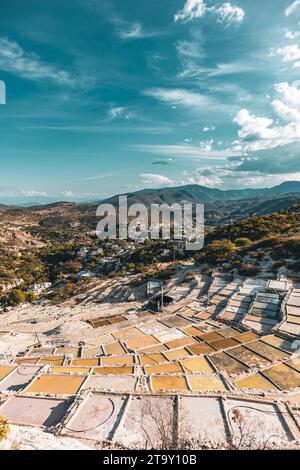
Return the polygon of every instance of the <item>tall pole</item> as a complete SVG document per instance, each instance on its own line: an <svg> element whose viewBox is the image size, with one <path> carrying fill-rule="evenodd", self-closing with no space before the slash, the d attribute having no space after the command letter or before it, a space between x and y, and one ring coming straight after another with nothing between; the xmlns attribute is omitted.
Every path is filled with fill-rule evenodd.
<svg viewBox="0 0 300 470"><path fill-rule="evenodd" d="M163 297L164 293L163 281L161 285L162 286L161 289L161 312L163 309L164 305L164 301Z"/></svg>

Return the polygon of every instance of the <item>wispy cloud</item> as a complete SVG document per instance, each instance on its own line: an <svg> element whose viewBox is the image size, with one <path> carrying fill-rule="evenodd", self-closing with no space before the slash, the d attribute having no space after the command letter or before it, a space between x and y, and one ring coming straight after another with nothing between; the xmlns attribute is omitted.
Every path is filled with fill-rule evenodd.
<svg viewBox="0 0 300 470"><path fill-rule="evenodd" d="M146 30L140 22L128 23L122 20L116 20L116 29L118 34L121 39L128 40L139 39L155 37L164 34L162 31Z"/></svg>
<svg viewBox="0 0 300 470"><path fill-rule="evenodd" d="M149 185L156 185L158 186L175 184L173 183L175 182L168 177L163 175L150 173L145 173L140 175L143 179L144 180L143 183Z"/></svg>
<svg viewBox="0 0 300 470"><path fill-rule="evenodd" d="M202 44L198 43L200 42L196 40L182 40L177 42L176 46L176 50L179 57L189 59L200 59L204 57L205 56Z"/></svg>
<svg viewBox="0 0 300 470"><path fill-rule="evenodd" d="M204 142L198 146L187 145L183 144L167 145L140 144L130 145L130 150L148 153L158 155L173 156L188 157L206 159L226 160L227 158L240 155L240 151L236 151L233 149L216 150L211 147L213 142L209 141L210 142Z"/></svg>
<svg viewBox="0 0 300 470"><path fill-rule="evenodd" d="M245 73L255 70L254 69L253 65L245 62L234 62L232 63L222 63L218 64L213 68L206 68L198 67L200 68L195 68L195 72L200 75L206 74L209 77L220 77L230 75Z"/></svg>
<svg viewBox="0 0 300 470"><path fill-rule="evenodd" d="M98 124L100 125L38 125L18 126L18 129L22 131L45 131L79 133L95 134L108 133L140 133L151 134L156 135L167 134L172 132L172 128L165 125L149 126L141 125L143 126L122 125L124 126L112 126L108 124L106 125ZM107 124L107 118L106 121Z"/></svg>
<svg viewBox="0 0 300 470"><path fill-rule="evenodd" d="M26 79L35 81L44 80L50 80L60 85L75 85L76 81L67 71L59 69L54 65L44 62L40 58L35 52L27 52L16 42L0 36L0 69Z"/></svg>
<svg viewBox="0 0 300 470"><path fill-rule="evenodd" d="M21 194L25 197L47 197L47 193L43 191L31 190L22 190Z"/></svg>
<svg viewBox="0 0 300 470"><path fill-rule="evenodd" d="M121 171L116 171L108 173L106 172L102 172L102 173L89 176L87 176L79 178L74 178L69 180L65 180L65 182L73 182L92 181L104 180L106 179L116 177L116 176L121 174Z"/></svg>
<svg viewBox="0 0 300 470"><path fill-rule="evenodd" d="M155 88L144 90L143 94L147 96L153 97L153 98L171 105L175 105L187 107L192 108L201 108L207 106L211 104L210 98L206 96L196 92L190 91L183 89L177 89Z"/></svg>
<svg viewBox="0 0 300 470"><path fill-rule="evenodd" d="M236 104L232 103L226 103L211 96L186 89L178 88L171 89L165 88L151 88L153 89L143 90L143 95L148 96L168 105L174 109L181 107L193 112L198 111L196 112L202 111L218 113L227 113L236 112L238 108Z"/></svg>
<svg viewBox="0 0 300 470"><path fill-rule="evenodd" d="M252 58L242 58L227 62L218 62L212 66L207 66L207 53L205 48L206 40L201 31L193 30L188 34L190 35L189 39L181 40L175 44L176 52L180 65L180 71L177 77L181 79L191 78L200 80L201 81L205 78L223 77L247 73L256 70L258 66L257 61L255 64Z"/></svg>
<svg viewBox="0 0 300 470"><path fill-rule="evenodd" d="M300 31L294 31L287 29L285 31L285 37L288 39L293 40L300 36Z"/></svg>
<svg viewBox="0 0 300 470"><path fill-rule="evenodd" d="M205 133L209 132L213 132L217 129L216 128L215 126L205 126L202 131Z"/></svg>
<svg viewBox="0 0 300 470"><path fill-rule="evenodd" d="M184 79L187 78L196 78L203 79L203 77L209 78L227 76L238 74L247 73L256 69L258 64L253 64L253 60L243 59L227 62L220 62L211 67L204 66L206 56L206 52L204 46L205 41L204 40L201 33L197 32L192 32L192 37L188 40L183 40L179 41L175 44L177 56L181 65L181 70L177 77Z"/></svg>
<svg viewBox="0 0 300 470"><path fill-rule="evenodd" d="M63 196L68 198L72 198L76 197L72 190L70 189L68 190L66 190L61 193L62 195Z"/></svg>
<svg viewBox="0 0 300 470"><path fill-rule="evenodd" d="M218 7L216 6L208 6L204 0L186 0L186 1L182 9L177 12L174 17L174 22L188 22L198 18L201 18L208 14L215 15L219 23L228 24L239 24L243 22L245 15L245 11L241 8L233 5L229 2L224 3Z"/></svg>
<svg viewBox="0 0 300 470"><path fill-rule="evenodd" d="M253 170L247 171L242 169L240 164L227 163L226 165L220 166L208 167L204 169L197 169L190 174L185 171L182 179L176 183L183 184L197 184L211 187L215 187L227 189L236 189L240 188L244 189L248 187L272 187L285 181L299 179L300 175L300 172L290 173L288 172L280 174L264 174L257 170Z"/></svg>
<svg viewBox="0 0 300 470"><path fill-rule="evenodd" d="M300 0L296 0L287 7L285 11L285 14L287 17L294 13L296 10L300 8Z"/></svg>
<svg viewBox="0 0 300 470"><path fill-rule="evenodd" d="M120 117L124 114L125 110L125 108L120 106L112 105L111 106L108 112L108 118L109 120L113 120Z"/></svg>

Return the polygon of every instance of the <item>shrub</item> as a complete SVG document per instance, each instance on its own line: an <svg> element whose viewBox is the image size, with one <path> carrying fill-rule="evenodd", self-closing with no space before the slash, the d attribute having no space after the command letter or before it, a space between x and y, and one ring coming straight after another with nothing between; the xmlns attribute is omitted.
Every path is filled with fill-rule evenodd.
<svg viewBox="0 0 300 470"><path fill-rule="evenodd" d="M239 269L239 273L244 276L255 276L260 273L260 268L257 266L250 264L242 264Z"/></svg>
<svg viewBox="0 0 300 470"><path fill-rule="evenodd" d="M250 239L245 237L242 237L235 239L235 244L240 247L246 246L252 243Z"/></svg>
<svg viewBox="0 0 300 470"><path fill-rule="evenodd" d="M37 296L33 293L35 292L30 291L26 293L26 301L31 302L35 301L36 299L37 301Z"/></svg>
<svg viewBox="0 0 300 470"><path fill-rule="evenodd" d="M231 256L236 250L237 249L236 245L228 240L224 239L226 240L216 240L211 243L207 246L206 252L208 259L212 261L212 262L221 263L228 261Z"/></svg>
<svg viewBox="0 0 300 470"><path fill-rule="evenodd" d="M184 280L190 281L188 280L194 280L196 275L196 273L195 272L190 270L191 271L187 271L185 274Z"/></svg>
<svg viewBox="0 0 300 470"><path fill-rule="evenodd" d="M7 438L10 431L9 424L8 425L8 420L0 416L0 441L5 439Z"/></svg>
<svg viewBox="0 0 300 470"><path fill-rule="evenodd" d="M19 289L14 289L8 294L7 299L7 304L10 306L15 306L26 301L26 293L23 291Z"/></svg>

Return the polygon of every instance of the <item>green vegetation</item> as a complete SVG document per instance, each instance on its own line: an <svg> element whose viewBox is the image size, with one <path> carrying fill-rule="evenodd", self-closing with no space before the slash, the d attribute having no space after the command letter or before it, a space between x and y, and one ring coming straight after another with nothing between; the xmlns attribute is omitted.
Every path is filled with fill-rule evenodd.
<svg viewBox="0 0 300 470"><path fill-rule="evenodd" d="M20 289L12 289L7 295L5 298L7 306L15 306L21 303L28 302L32 302L37 299L37 298L34 293L30 291L28 292L25 291Z"/></svg>
<svg viewBox="0 0 300 470"><path fill-rule="evenodd" d="M194 271L190 270L186 272L184 278L185 281L190 281L195 280L196 273Z"/></svg>
<svg viewBox="0 0 300 470"><path fill-rule="evenodd" d="M236 269L242 276L255 276L262 270L266 257L270 257L275 263L272 269L277 271L281 267L287 267L299 273L300 269L300 212L298 207L262 216L251 217L247 219L236 222L230 225L209 231L206 236L204 249L195 255L195 259L200 264L204 264L210 266L221 267L225 270ZM287 263L288 258L292 260Z"/></svg>
<svg viewBox="0 0 300 470"><path fill-rule="evenodd" d="M206 249L207 259L213 264L219 264L229 260L231 256L237 249L236 245L228 240L224 239L219 240L215 240L208 244Z"/></svg>
<svg viewBox="0 0 300 470"><path fill-rule="evenodd" d="M14 306L26 301L34 301L37 297L32 293L34 284L51 283L51 291L42 295L54 303L59 303L82 291L89 280L87 273L93 272L97 277L107 277L114 278L121 277L128 273L139 276L135 283L146 281L151 275L163 280L169 279L174 273L174 263L191 258L207 272L211 272L216 267L225 271L235 270L243 276L254 276L263 270L265 265L275 273L282 267L300 273L300 207L294 207L288 210L261 216L249 217L226 226L207 229L204 248L198 252L181 251L175 241L151 240L136 244L121 240L115 241L99 241L92 229L96 221L80 216L76 222L76 228L70 226L70 223L62 211L61 216L41 218L38 225L24 227L25 233L38 239L39 243L27 243L20 249L14 249L13 240L9 244L10 249L0 247L0 301L3 305ZM12 214L12 218L23 217L25 213L16 211ZM186 280L193 280L195 274L187 272Z"/></svg>

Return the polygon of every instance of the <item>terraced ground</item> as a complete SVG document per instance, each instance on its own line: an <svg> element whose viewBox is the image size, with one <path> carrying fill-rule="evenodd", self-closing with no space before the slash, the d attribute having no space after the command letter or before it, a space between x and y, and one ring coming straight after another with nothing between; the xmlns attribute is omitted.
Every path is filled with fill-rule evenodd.
<svg viewBox="0 0 300 470"><path fill-rule="evenodd" d="M290 280L273 281L248 279L229 282L217 277L211 283L208 291L203 290L204 283L200 280L192 290L174 288L172 294L177 299L161 312L155 313L144 310L115 315L111 313L87 320L97 332L95 344L61 344L52 339L42 345L34 343L9 361L0 363L0 388L1 396L0 415L7 417L11 423L45 428L61 435L107 442L112 446L139 447L162 446L156 427L160 420L167 420L163 427L168 430L170 442L189 429L196 440L209 441L211 445L229 445L237 438L233 410L240 410L252 427L260 423L260 445L264 440L277 447L289 443L294 445L300 438L299 412L300 390L300 307L298 286ZM9 330L0 332L1 338L7 338L12 334Z"/></svg>

